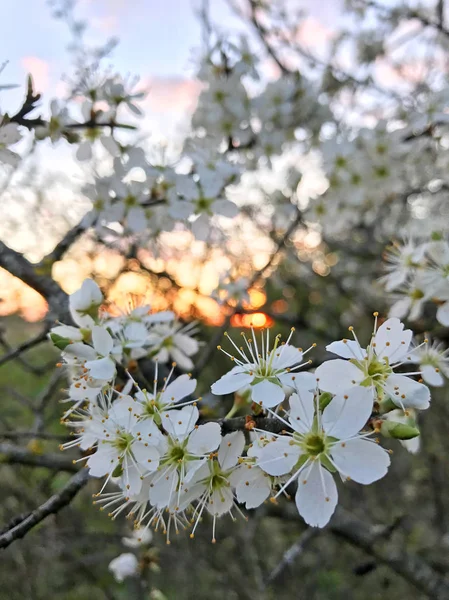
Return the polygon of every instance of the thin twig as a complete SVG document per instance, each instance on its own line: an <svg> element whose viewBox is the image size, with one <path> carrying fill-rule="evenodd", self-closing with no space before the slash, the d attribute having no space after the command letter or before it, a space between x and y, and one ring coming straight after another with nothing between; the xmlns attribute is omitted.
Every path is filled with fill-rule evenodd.
<svg viewBox="0 0 449 600"><path fill-rule="evenodd" d="M46 328L36 336L24 342L11 351L1 357L0 358L0 366L16 358L21 354L26 351L42 343L47 340L48 329Z"/></svg>
<svg viewBox="0 0 449 600"><path fill-rule="evenodd" d="M42 467L58 471L76 472L80 469L74 464L72 460L65 457L60 454L55 453L37 454L25 448L4 442L6 443L0 443L0 464L20 464L33 467Z"/></svg>
<svg viewBox="0 0 449 600"><path fill-rule="evenodd" d="M272 571L271 571L266 579L266 585L270 585L277 579L278 579L287 567L293 564L294 560L298 558L305 548L320 532L320 529L310 527L303 532L295 543L291 546L288 549L284 554L281 560Z"/></svg>
<svg viewBox="0 0 449 600"><path fill-rule="evenodd" d="M87 483L89 476L87 469L83 469L72 477L63 489L34 510L24 519L19 523L1 535L0 536L0 548L5 548L18 539L22 538L33 528L51 514L55 514L70 503L77 494Z"/></svg>

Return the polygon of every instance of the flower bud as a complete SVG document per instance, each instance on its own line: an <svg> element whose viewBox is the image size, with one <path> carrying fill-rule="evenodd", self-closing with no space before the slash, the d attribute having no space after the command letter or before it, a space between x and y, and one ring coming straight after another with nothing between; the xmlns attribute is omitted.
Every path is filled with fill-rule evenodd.
<svg viewBox="0 0 449 600"><path fill-rule="evenodd" d="M58 349L63 350L71 343L71 340L54 333L50 333L49 337L52 342Z"/></svg>
<svg viewBox="0 0 449 600"><path fill-rule="evenodd" d="M416 425L403 423L392 421L384 421L381 426L380 431L383 436L403 440L408 440L416 437L420 434L419 430Z"/></svg>
<svg viewBox="0 0 449 600"><path fill-rule="evenodd" d="M320 410L324 410L328 405L331 401L333 396L330 392L325 392L320 395L319 400L319 404Z"/></svg>

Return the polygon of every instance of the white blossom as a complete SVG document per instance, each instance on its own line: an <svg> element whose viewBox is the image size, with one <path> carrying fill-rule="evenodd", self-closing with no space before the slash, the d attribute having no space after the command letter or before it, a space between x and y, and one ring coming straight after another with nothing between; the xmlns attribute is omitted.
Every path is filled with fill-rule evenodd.
<svg viewBox="0 0 449 600"><path fill-rule="evenodd" d="M291 385L296 376L291 373L309 362L302 362L305 352L288 344L294 330L292 329L291 333L285 344L280 344L280 336L275 337L273 348L270 348L270 333L267 329L266 340L262 334L259 346L253 329L252 331L253 339L249 339L242 333L246 348L237 346L228 335L227 336L236 350L236 357L219 348L236 363L235 367L212 385L211 392L217 395L228 394L246 386L251 386L252 401L266 408L274 407L281 403L285 397L282 385Z"/></svg>
<svg viewBox="0 0 449 600"><path fill-rule="evenodd" d="M350 479L365 485L372 483L385 475L390 463L388 453L360 431L365 425L372 412L373 399L369 389L357 386L343 394L337 394L321 414L318 397L310 392L292 395L290 399L290 410L285 425L293 429L293 433L279 435L261 450L257 465L271 476L291 475L277 495L281 494L291 482L297 480L296 504L299 513L310 526L324 527L331 517L337 504L338 496L337 488L331 473L337 471L344 480Z"/></svg>
<svg viewBox="0 0 449 600"><path fill-rule="evenodd" d="M362 348L355 335L353 341L344 339L334 342L326 347L328 351L338 355L343 358L324 362L317 368L316 375L320 389L336 394L345 392L353 387L362 385L371 391L373 398L380 402L390 399L401 409L407 407L421 409L428 408L430 400L430 393L428 388L410 377L414 373L396 373L395 369L407 360L412 336L412 330L404 330L404 325L396 318L391 318L386 321L377 329L377 313L374 328L370 344L366 349Z"/></svg>

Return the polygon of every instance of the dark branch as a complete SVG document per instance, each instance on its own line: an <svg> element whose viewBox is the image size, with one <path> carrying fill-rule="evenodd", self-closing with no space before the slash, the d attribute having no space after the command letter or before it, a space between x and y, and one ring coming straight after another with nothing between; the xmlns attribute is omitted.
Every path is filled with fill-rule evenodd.
<svg viewBox="0 0 449 600"><path fill-rule="evenodd" d="M64 322L70 324L71 320L70 314L68 310L68 296L50 276L37 273L37 266L28 261L22 254L8 247L7 245L0 241L0 266L16 277L20 279L43 296L47 300L50 311L50 318L59 318Z"/></svg>
<svg viewBox="0 0 449 600"><path fill-rule="evenodd" d="M20 522L2 534L0 536L0 548L5 548L18 539L22 538L33 528L51 514L55 514L70 503L77 494L86 484L89 477L87 469L83 469L72 477L63 489L58 493L54 495L43 504L34 510Z"/></svg>
<svg viewBox="0 0 449 600"><path fill-rule="evenodd" d="M365 551L379 562L386 565L433 600L449 600L449 580L436 571L422 559L385 539L390 533L389 529L368 524L365 520L359 519L343 509L339 508L330 523L330 529L333 533L355 546Z"/></svg>
<svg viewBox="0 0 449 600"><path fill-rule="evenodd" d="M46 328L36 336L24 342L6 354L0 357L0 366L8 362L17 358L24 352L46 341L47 337L48 329Z"/></svg>
<svg viewBox="0 0 449 600"><path fill-rule="evenodd" d="M294 560L300 556L306 547L320 532L320 530L315 528L310 527L302 533L298 539L284 554L281 560L272 571L271 571L266 579L266 585L270 585L274 582L281 576L285 569L293 564Z"/></svg>
<svg viewBox="0 0 449 600"><path fill-rule="evenodd" d="M0 464L20 464L35 467L42 467L58 471L77 472L79 469L73 462L60 454L55 453L39 454L34 453L24 448L8 443L0 443Z"/></svg>

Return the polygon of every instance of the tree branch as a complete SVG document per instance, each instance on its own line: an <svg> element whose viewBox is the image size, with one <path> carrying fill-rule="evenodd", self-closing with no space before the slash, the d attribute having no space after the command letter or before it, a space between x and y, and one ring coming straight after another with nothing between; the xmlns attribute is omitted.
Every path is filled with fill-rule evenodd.
<svg viewBox="0 0 449 600"><path fill-rule="evenodd" d="M78 472L79 468L70 460L58 453L37 454L30 451L25 448L4 442L6 443L0 443L0 464L20 464L35 467L42 467L57 471Z"/></svg>
<svg viewBox="0 0 449 600"><path fill-rule="evenodd" d="M77 239L81 235L87 230L84 224L84 216L80 221L67 232L50 253L45 256L39 264L40 267L48 268L56 262L60 260Z"/></svg>
<svg viewBox="0 0 449 600"><path fill-rule="evenodd" d="M268 586L278 579L287 567L293 564L293 561L301 555L305 548L311 541L317 537L320 532L320 529L310 527L302 533L298 539L284 554L281 560L269 574L265 583Z"/></svg>
<svg viewBox="0 0 449 600"><path fill-rule="evenodd" d="M50 309L51 317L60 319L64 322L68 324L72 322L68 308L68 296L54 280L49 276L38 273L38 265L34 265L30 262L20 253L10 248L0 240L0 266L14 276L20 279L43 296L47 301Z"/></svg>
<svg viewBox="0 0 449 600"><path fill-rule="evenodd" d="M87 483L89 476L87 469L82 469L74 475L60 492L54 495L43 504L34 510L20 522L2 534L0 536L0 548L5 548L18 539L22 538L33 528L51 514L55 514L70 503L76 495Z"/></svg>
<svg viewBox="0 0 449 600"><path fill-rule="evenodd" d="M19 345L14 349L1 357L0 358L0 366L11 360L18 358L22 353L42 343L47 340L48 327L46 328L36 336L26 341Z"/></svg>
<svg viewBox="0 0 449 600"><path fill-rule="evenodd" d="M449 600L449 580L436 571L427 563L419 557L405 550L401 547L396 547L391 541L384 541L385 533L389 530L382 527L371 525L354 516L340 507L330 522L329 528L336 535L353 545L365 551L379 562L386 565L407 581L433 600Z"/></svg>

